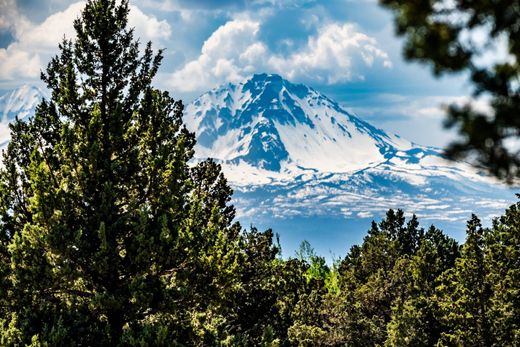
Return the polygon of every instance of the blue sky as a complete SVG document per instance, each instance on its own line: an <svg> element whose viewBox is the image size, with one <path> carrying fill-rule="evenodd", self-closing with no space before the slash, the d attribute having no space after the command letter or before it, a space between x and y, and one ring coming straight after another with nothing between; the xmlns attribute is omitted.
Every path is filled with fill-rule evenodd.
<svg viewBox="0 0 520 347"><path fill-rule="evenodd" d="M222 83L238 81L255 72L277 73L294 82L305 83L335 99L359 116L384 129L423 145L444 146L455 136L442 128L443 113L441 105L451 102L463 102L470 93L466 77L462 75L434 79L428 67L405 62L401 56L402 41L395 37L390 13L371 0L219 0L133 0L131 4L130 22L143 42L151 40L156 48L166 48L164 62L156 83L158 87L169 90L174 97L189 101L198 95ZM7 90L24 83L38 84L39 72L57 51L57 44L63 36L73 37L72 22L85 3L69 0L0 0L0 90Z"/></svg>

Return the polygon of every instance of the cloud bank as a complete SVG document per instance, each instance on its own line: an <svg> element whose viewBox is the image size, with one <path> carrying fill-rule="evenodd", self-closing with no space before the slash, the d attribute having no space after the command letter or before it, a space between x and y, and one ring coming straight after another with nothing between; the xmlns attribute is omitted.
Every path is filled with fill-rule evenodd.
<svg viewBox="0 0 520 347"><path fill-rule="evenodd" d="M287 78L333 84L364 78L362 71L377 64L387 68L392 66L388 54L379 48L375 39L358 31L353 24L330 23L320 27L315 35L309 36L305 45L296 48L287 55L277 54L270 49L267 43L260 39L261 22L249 19L234 19L221 26L211 34L202 46L199 56L187 63L171 75L170 83L173 88L183 91L204 90L226 82L235 82L244 78L256 71L264 71L280 73Z"/></svg>
<svg viewBox="0 0 520 347"><path fill-rule="evenodd" d="M0 6L2 13L0 17L0 29L9 30L15 39L5 48L0 48L0 80L13 80L38 77L40 72L44 67L43 62L47 62L52 55L56 53L59 42L65 37L74 39L75 33L73 26L73 22L80 14L85 5L83 1L72 4L62 11L52 14L41 23L37 24L32 23L18 12L14 1L10 0ZM129 23L130 27L135 27L136 36L145 41L163 42L171 36L171 26L164 20L159 21L156 17L145 14L136 6L130 6Z"/></svg>

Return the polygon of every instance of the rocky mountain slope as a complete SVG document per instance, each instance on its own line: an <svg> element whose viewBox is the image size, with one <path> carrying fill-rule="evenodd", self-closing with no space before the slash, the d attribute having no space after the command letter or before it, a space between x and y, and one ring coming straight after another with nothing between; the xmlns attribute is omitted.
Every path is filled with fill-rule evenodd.
<svg viewBox="0 0 520 347"><path fill-rule="evenodd" d="M402 208L430 221L464 221L472 211L487 217L500 212L514 197L511 191L467 164L446 160L439 149L416 144L377 128L348 112L335 101L307 86L289 82L277 75L259 74L237 84L228 84L205 93L187 106L185 120L189 128L197 134L198 140L196 155L200 158L212 157L221 163L236 192L235 197L241 217L277 219L318 216L324 217L365 218L376 217L389 208Z"/></svg>

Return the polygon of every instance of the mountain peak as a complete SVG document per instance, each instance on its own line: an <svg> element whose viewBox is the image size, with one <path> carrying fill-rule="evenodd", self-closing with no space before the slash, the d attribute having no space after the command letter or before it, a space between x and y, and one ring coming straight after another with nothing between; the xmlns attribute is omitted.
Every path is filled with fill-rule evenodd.
<svg viewBox="0 0 520 347"><path fill-rule="evenodd" d="M227 84L202 95L187 107L185 118L188 128L196 133L198 140L196 151L201 157L210 157L236 165L247 165L260 169L275 172L305 169L329 172L350 172L385 159L389 152L396 152L402 147L409 147L409 143L390 136L342 109L337 103L311 88L302 84L294 84L284 79L280 75L263 73L257 74L238 84Z"/></svg>
<svg viewBox="0 0 520 347"><path fill-rule="evenodd" d="M260 73L256 73L252 75L252 77L248 80L255 81L282 81L283 79L280 75L276 74Z"/></svg>
<svg viewBox="0 0 520 347"><path fill-rule="evenodd" d="M290 81L286 80L277 74L272 74L263 73L259 74L255 74L250 78L239 84L244 85L245 90L258 91L264 90L268 90L273 92L280 93L285 90L291 93L296 95L301 98L307 94L312 91L310 88L302 84L294 84Z"/></svg>

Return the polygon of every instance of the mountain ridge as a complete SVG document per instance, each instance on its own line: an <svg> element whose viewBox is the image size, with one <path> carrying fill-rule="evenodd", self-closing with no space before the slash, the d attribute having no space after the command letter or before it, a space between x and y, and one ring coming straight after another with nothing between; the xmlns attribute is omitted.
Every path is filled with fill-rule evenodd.
<svg viewBox="0 0 520 347"><path fill-rule="evenodd" d="M230 178L234 183L255 184L254 179L244 181L244 172L252 168L274 178L284 176L288 178L296 177L304 172L337 173L353 173L394 160L400 160L407 164L449 165L439 148L421 146L378 128L345 110L336 102L313 89L302 84L293 84L276 75L257 74L238 84L227 84L203 94L186 107L185 120L189 129L197 134L196 156L211 157L229 167L242 167L242 180L237 180L230 171ZM480 176L467 164L465 170L472 173L473 180Z"/></svg>

